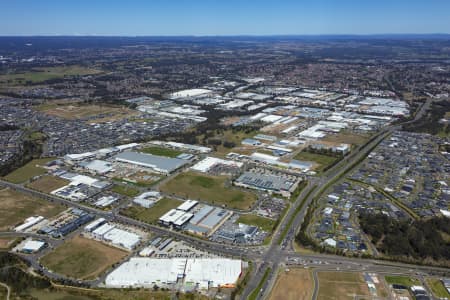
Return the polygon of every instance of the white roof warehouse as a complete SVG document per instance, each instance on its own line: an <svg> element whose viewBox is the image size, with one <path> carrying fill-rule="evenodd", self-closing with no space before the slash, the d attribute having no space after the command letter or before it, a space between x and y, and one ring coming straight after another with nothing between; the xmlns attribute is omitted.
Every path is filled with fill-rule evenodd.
<svg viewBox="0 0 450 300"><path fill-rule="evenodd" d="M188 258L162 259L133 257L129 261L124 263L112 272L106 278L105 283L107 287L123 288L124 287L152 287L156 284L160 286L165 286L176 283L178 279L183 278L186 284L197 284L202 289L206 289L210 287L231 286L235 285L242 271L242 264L241 260L237 260L225 258L204 258L196 259Z"/></svg>
<svg viewBox="0 0 450 300"><path fill-rule="evenodd" d="M137 165L150 168L158 172L168 174L178 169L187 163L187 161L182 159L174 158L170 158L148 154L141 153L137 152L126 151L115 156L115 160L118 161Z"/></svg>

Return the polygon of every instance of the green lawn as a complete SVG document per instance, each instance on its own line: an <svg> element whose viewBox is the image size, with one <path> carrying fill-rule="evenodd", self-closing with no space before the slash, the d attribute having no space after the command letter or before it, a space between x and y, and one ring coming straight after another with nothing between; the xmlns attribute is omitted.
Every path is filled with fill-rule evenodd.
<svg viewBox="0 0 450 300"><path fill-rule="evenodd" d="M241 215L237 221L237 222L249 225L257 226L260 228L264 231L268 232L272 232L274 228L275 222L274 220L259 216L251 214L244 214L242 215Z"/></svg>
<svg viewBox="0 0 450 300"><path fill-rule="evenodd" d="M257 199L256 194L247 191L241 190L231 186L231 183L227 183L228 178L224 176L213 176L205 175L193 172L183 172L161 186L161 191L168 194L173 194L188 199L197 199L216 205L223 205L232 208L245 210L250 208Z"/></svg>
<svg viewBox="0 0 450 300"><path fill-rule="evenodd" d="M36 68L31 71L23 73L15 73L0 75L0 83L17 84L23 84L27 82L38 83L46 81L46 80L55 79L73 76L81 76L85 75L96 74L100 72L99 70L75 65L71 66L62 66L54 67Z"/></svg>
<svg viewBox="0 0 450 300"><path fill-rule="evenodd" d="M427 283L429 286L434 296L440 298L445 298L450 299L450 295L440 279L438 278L429 278L425 280L427 281Z"/></svg>
<svg viewBox="0 0 450 300"><path fill-rule="evenodd" d="M34 159L22 167L15 170L4 177L8 181L15 183L22 183L26 181L35 176L44 174L48 171L41 166L46 164L48 162L54 160L54 158L44 158L42 159Z"/></svg>
<svg viewBox="0 0 450 300"><path fill-rule="evenodd" d="M134 197L138 195L140 192L139 190L130 186L127 186L115 184L111 189L111 191L115 192L115 193L130 197Z"/></svg>
<svg viewBox="0 0 450 300"><path fill-rule="evenodd" d="M183 153L183 152L177 150L165 148L154 146L150 147L148 147L140 149L141 152L156 155L161 156L170 157L174 158Z"/></svg>
<svg viewBox="0 0 450 300"><path fill-rule="evenodd" d="M408 287L415 285L420 285L420 281L418 279L404 276L385 276L385 279L388 284L397 284L402 285Z"/></svg>
<svg viewBox="0 0 450 300"><path fill-rule="evenodd" d="M315 162L318 166L314 169L319 172L323 171L326 167L332 164L339 159L338 157L334 157L326 155L313 153L304 151L302 151L295 156L294 159L304 161L308 161Z"/></svg>
<svg viewBox="0 0 450 300"><path fill-rule="evenodd" d="M155 203L155 205L150 208L146 208L136 205L127 208L121 211L121 213L129 217L148 223L152 224L157 222L160 217L171 209L178 207L183 202L175 199L168 198L164 198Z"/></svg>

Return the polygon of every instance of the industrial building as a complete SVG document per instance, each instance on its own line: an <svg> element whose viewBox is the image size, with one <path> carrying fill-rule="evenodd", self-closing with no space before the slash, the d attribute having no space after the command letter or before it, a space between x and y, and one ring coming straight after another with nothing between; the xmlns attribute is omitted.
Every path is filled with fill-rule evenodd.
<svg viewBox="0 0 450 300"><path fill-rule="evenodd" d="M170 158L148 154L141 153L128 151L125 151L115 156L115 160L121 162L128 163L145 167L149 168L157 172L165 174L169 174L185 165L188 161L182 159L174 158Z"/></svg>
<svg viewBox="0 0 450 300"><path fill-rule="evenodd" d="M233 182L237 186L256 189L268 191L278 193L284 196L289 196L295 189L299 181L300 180L293 180L279 176L274 175L270 174L262 174L250 172L245 172L237 179Z"/></svg>
<svg viewBox="0 0 450 300"><path fill-rule="evenodd" d="M178 228L180 228L188 222L194 215L191 213L186 212L182 210L172 209L159 218L159 223L166 226L174 226Z"/></svg>
<svg viewBox="0 0 450 300"><path fill-rule="evenodd" d="M205 173L207 172L215 166L220 165L224 165L226 166L238 168L238 169L242 167L243 163L229 160L226 160L214 157L206 157L206 158L202 160L193 166L192 165L191 169L196 171Z"/></svg>
<svg viewBox="0 0 450 300"><path fill-rule="evenodd" d="M220 208L216 208L206 205L201 208L201 209L194 213L193 217L191 218L189 222L184 229L192 233L199 235L205 236L209 236L213 234L221 225L233 215L234 212Z"/></svg>
<svg viewBox="0 0 450 300"><path fill-rule="evenodd" d="M134 257L124 263L108 275L105 280L105 286L112 288L141 287L151 288L156 284L157 286L168 287L178 282L191 286L197 286L201 289L205 289L219 287L234 287L242 272L242 264L241 260L237 260L225 258L209 258L193 259L189 258L159 259L143 257Z"/></svg>
<svg viewBox="0 0 450 300"><path fill-rule="evenodd" d="M104 220L99 219L85 227L86 231L91 233L94 238L104 241L108 242L116 246L124 248L128 250L134 249L141 240L141 236L137 234L120 228L116 225L104 222Z"/></svg>
<svg viewBox="0 0 450 300"><path fill-rule="evenodd" d="M28 239L25 240L15 247L16 250L27 254L35 253L37 252L46 246L46 243L43 241Z"/></svg>

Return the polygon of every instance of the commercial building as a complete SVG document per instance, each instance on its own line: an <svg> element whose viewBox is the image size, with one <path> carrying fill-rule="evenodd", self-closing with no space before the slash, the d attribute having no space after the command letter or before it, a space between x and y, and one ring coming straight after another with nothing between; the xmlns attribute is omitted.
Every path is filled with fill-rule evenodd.
<svg viewBox="0 0 450 300"><path fill-rule="evenodd" d="M165 174L169 174L185 165L187 162L186 160L175 158L170 158L148 154L140 153L136 152L126 151L115 156L115 160L121 162L137 165L144 167L150 168L155 171Z"/></svg>
<svg viewBox="0 0 450 300"><path fill-rule="evenodd" d="M221 225L233 215L234 212L220 208L216 208L206 205L201 208L201 209L194 213L193 217L191 218L189 222L184 229L190 232L198 235L209 236L213 234Z"/></svg>
<svg viewBox="0 0 450 300"><path fill-rule="evenodd" d="M205 289L219 287L234 287L242 272L242 264L241 260L237 260L225 258L210 258L192 259L188 258L160 259L141 257L134 257L124 263L108 275L105 280L105 286L112 288L141 287L151 288L155 285L162 287L168 287L180 281L189 286L197 286L201 289Z"/></svg>
<svg viewBox="0 0 450 300"><path fill-rule="evenodd" d="M42 241L36 240L28 239L20 243L16 248L17 250L24 253L29 254L37 252L46 246L46 243Z"/></svg>

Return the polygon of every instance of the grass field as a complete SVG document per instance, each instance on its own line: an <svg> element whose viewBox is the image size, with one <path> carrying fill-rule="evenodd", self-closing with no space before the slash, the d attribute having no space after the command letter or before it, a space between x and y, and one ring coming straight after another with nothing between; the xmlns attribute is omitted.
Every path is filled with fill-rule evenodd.
<svg viewBox="0 0 450 300"><path fill-rule="evenodd" d="M237 222L249 225L252 225L257 226L263 230L267 232L272 232L274 228L275 222L274 220L259 216L251 214L244 214L242 215L241 215L237 221Z"/></svg>
<svg viewBox="0 0 450 300"><path fill-rule="evenodd" d="M95 74L99 73L101 71L94 69L75 65L73 66L62 66L54 67L36 68L29 72L21 73L15 73L0 75L0 84L19 85L24 84L28 82L37 83L43 82L52 79L56 79L73 76L81 76Z"/></svg>
<svg viewBox="0 0 450 300"><path fill-rule="evenodd" d="M276 300L280 299L287 300L310 300L312 296L313 286L314 286L312 276L310 271L306 269L292 268L288 272L282 271L278 276L276 282L272 290L270 295L269 300Z"/></svg>
<svg viewBox="0 0 450 300"><path fill-rule="evenodd" d="M54 216L64 210L63 206L45 200L34 198L31 196L13 191L7 188L0 190L0 230L5 230L12 226L20 224L27 218L34 215L40 215L46 217Z"/></svg>
<svg viewBox="0 0 450 300"><path fill-rule="evenodd" d="M351 132L341 131L340 133L332 135L332 134L326 136L326 137L322 140L326 142L341 143L345 143L359 146L363 144L369 140L370 136L366 134L359 134Z"/></svg>
<svg viewBox="0 0 450 300"><path fill-rule="evenodd" d="M157 202L154 206L150 208L146 208L139 206L132 206L125 209L121 211L121 213L132 218L148 223L152 224L157 223L158 219L165 213L171 209L175 208L183 202L178 200L167 198L163 198Z"/></svg>
<svg viewBox="0 0 450 300"><path fill-rule="evenodd" d="M183 152L172 149L165 148L153 146L152 147L148 147L140 149L141 152L155 155L162 156L170 157L174 158L183 153Z"/></svg>
<svg viewBox="0 0 450 300"><path fill-rule="evenodd" d="M76 236L59 247L50 253L41 258L41 263L53 271L59 273L78 279L93 279L102 273L115 263L119 262L123 258L127 255L127 252L104 244L100 242L78 236Z"/></svg>
<svg viewBox="0 0 450 300"><path fill-rule="evenodd" d="M193 172L183 172L161 186L161 191L189 199L197 199L216 205L223 205L227 207L238 209L249 209L257 199L256 194L227 186L226 187L227 177L221 176L212 176L204 175Z"/></svg>
<svg viewBox="0 0 450 300"><path fill-rule="evenodd" d="M326 155L313 153L304 151L302 151L295 156L294 159L304 161L310 161L315 163L316 164L314 169L319 172L323 171L326 167L332 164L339 159L338 157L334 157Z"/></svg>
<svg viewBox="0 0 450 300"><path fill-rule="evenodd" d="M8 181L15 183L22 183L26 181L35 176L44 174L48 171L41 166L50 161L54 160L54 158L44 158L42 159L35 159L29 162L25 165L21 167L10 173L4 177Z"/></svg>
<svg viewBox="0 0 450 300"><path fill-rule="evenodd" d="M420 285L420 281L418 279L404 276L385 276L385 279L388 284L397 284L409 287L415 285Z"/></svg>
<svg viewBox="0 0 450 300"><path fill-rule="evenodd" d="M138 195L140 192L139 190L130 186L119 185L115 184L111 189L111 191L115 192L115 193L130 197L134 197Z"/></svg>
<svg viewBox="0 0 450 300"><path fill-rule="evenodd" d="M89 118L88 122L105 122L112 121L134 116L138 114L138 112L125 107L115 105L105 104L104 105L98 104L55 104L52 103L48 104L43 104L37 107L36 109L44 113L66 119L73 120Z"/></svg>
<svg viewBox="0 0 450 300"><path fill-rule="evenodd" d="M45 193L49 193L70 183L70 181L59 177L49 175L45 175L30 183L26 185L28 187Z"/></svg>
<svg viewBox="0 0 450 300"><path fill-rule="evenodd" d="M440 279L438 278L427 278L426 281L432 292L435 297L440 298L445 298L450 299L450 295Z"/></svg>
<svg viewBox="0 0 450 300"><path fill-rule="evenodd" d="M318 275L319 282L319 286L318 299L332 299L334 300L355 299L355 294L361 297L358 299L365 299L364 297L370 298L370 293L361 273L339 272L319 272Z"/></svg>
<svg viewBox="0 0 450 300"><path fill-rule="evenodd" d="M116 299L127 300L144 300L148 299L155 300L164 300L171 299L171 292L161 291L155 291L147 289L108 289L92 288L88 289L69 287L63 287L53 288L52 290L44 289L32 289L26 292L25 291L21 294L26 294L31 296L35 299L40 300L98 300L106 300ZM211 298L198 294L189 295L180 293L177 299L182 300L206 300Z"/></svg>

